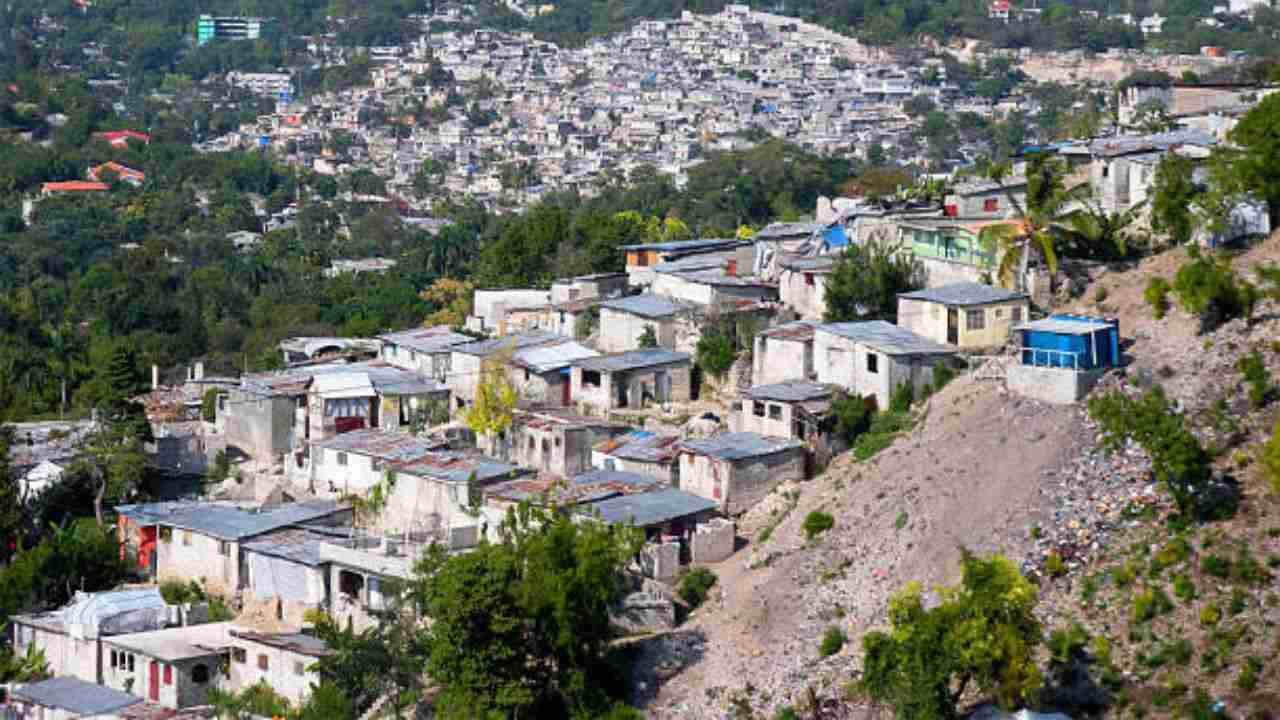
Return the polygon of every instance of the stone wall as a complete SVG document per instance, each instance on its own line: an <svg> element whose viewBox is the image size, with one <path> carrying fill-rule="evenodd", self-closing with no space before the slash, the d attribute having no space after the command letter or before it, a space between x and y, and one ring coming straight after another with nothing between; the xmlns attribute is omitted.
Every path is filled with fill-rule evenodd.
<svg viewBox="0 0 1280 720"><path fill-rule="evenodd" d="M648 577L664 582L669 582L675 578L679 570L680 564L679 560L680 550L679 543L671 542L669 543L652 543L645 545L640 554L640 563L642 574Z"/></svg>
<svg viewBox="0 0 1280 720"><path fill-rule="evenodd" d="M730 557L734 551L735 539L735 527L733 521L723 518L715 518L697 526L691 540L691 560L695 563L718 563Z"/></svg>

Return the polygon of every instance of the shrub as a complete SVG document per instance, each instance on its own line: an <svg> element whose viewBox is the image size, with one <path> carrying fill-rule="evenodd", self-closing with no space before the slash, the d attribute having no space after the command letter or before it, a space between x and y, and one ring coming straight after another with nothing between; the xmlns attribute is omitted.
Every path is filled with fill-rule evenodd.
<svg viewBox="0 0 1280 720"><path fill-rule="evenodd" d="M652 325L646 325L644 329L637 339L638 347L642 349L656 348L658 344L656 333Z"/></svg>
<svg viewBox="0 0 1280 720"><path fill-rule="evenodd" d="M1216 603L1211 603L1201 608L1199 612L1199 621L1202 626L1207 627L1211 627L1216 626L1221 619L1221 611Z"/></svg>
<svg viewBox="0 0 1280 720"><path fill-rule="evenodd" d="M203 422L212 423L216 421L216 414L217 402L220 392L219 388L208 388L202 396L201 409L201 415Z"/></svg>
<svg viewBox="0 0 1280 720"><path fill-rule="evenodd" d="M1138 568L1130 561L1112 571L1112 578L1116 586L1122 588L1127 587L1133 583L1137 576Z"/></svg>
<svg viewBox="0 0 1280 720"><path fill-rule="evenodd" d="M1069 626L1053 630L1050 634L1047 645L1050 652L1050 665L1060 672L1071 665L1081 654L1089 641L1089 635L1078 622L1073 622Z"/></svg>
<svg viewBox="0 0 1280 720"><path fill-rule="evenodd" d="M1095 303L1101 303L1106 300L1108 296L1108 292L1107 288L1103 287L1099 287L1095 290L1094 299Z"/></svg>
<svg viewBox="0 0 1280 720"><path fill-rule="evenodd" d="M1256 657L1251 656L1246 659L1244 666L1241 670L1236 682L1236 687L1241 690L1246 691L1251 691L1257 687L1258 680L1258 676L1262 669L1263 665L1261 660Z"/></svg>
<svg viewBox="0 0 1280 720"><path fill-rule="evenodd" d="M206 595L202 587L195 581L184 583L179 580L170 579L162 582L159 587L162 597L167 604L174 605L181 605L189 603L201 602L205 599Z"/></svg>
<svg viewBox="0 0 1280 720"><path fill-rule="evenodd" d="M1182 563L1190 554L1192 549L1189 543L1182 537L1177 537L1166 543L1152 558L1152 569L1158 572L1163 569Z"/></svg>
<svg viewBox="0 0 1280 720"><path fill-rule="evenodd" d="M695 608L704 602L710 590L717 581L716 575L710 570L704 567L696 567L689 571L681 580L677 589L677 594L691 608Z"/></svg>
<svg viewBox="0 0 1280 720"><path fill-rule="evenodd" d="M1236 581L1248 585L1261 585L1267 583L1271 578L1269 571L1250 554L1247 548L1241 547L1235 560L1231 565L1231 578Z"/></svg>
<svg viewBox="0 0 1280 720"><path fill-rule="evenodd" d="M1154 318L1158 320L1164 318L1169 308L1168 295L1171 289L1167 280L1159 277L1153 277L1149 281L1144 291L1144 298L1146 302L1152 309Z"/></svg>
<svg viewBox="0 0 1280 720"><path fill-rule="evenodd" d="M696 346L696 363L706 372L718 378L723 378L738 356L738 346L728 334L718 331L710 331L703 334Z"/></svg>
<svg viewBox="0 0 1280 720"><path fill-rule="evenodd" d="M1216 554L1205 555L1201 560L1201 571L1212 576L1226 579L1231 573L1231 563L1230 559Z"/></svg>
<svg viewBox="0 0 1280 720"><path fill-rule="evenodd" d="M874 398L863 398L855 396L841 396L833 402L832 409L835 420L835 432L849 444L853 445L861 435L869 429L875 414L874 403Z"/></svg>
<svg viewBox="0 0 1280 720"><path fill-rule="evenodd" d="M1260 461L1264 476L1270 486L1273 493L1280 494L1280 420L1273 429L1272 437L1267 441L1262 450Z"/></svg>
<svg viewBox="0 0 1280 720"><path fill-rule="evenodd" d="M932 380L932 391L936 392L941 390L955 378L956 374L955 368L949 363L942 361L937 361L933 367Z"/></svg>
<svg viewBox="0 0 1280 720"><path fill-rule="evenodd" d="M799 715L791 706L783 706L775 715L773 720L801 720Z"/></svg>
<svg viewBox="0 0 1280 720"><path fill-rule="evenodd" d="M214 595L209 597L209 611L208 618L210 622L223 622L235 619L236 615L235 613L222 597Z"/></svg>
<svg viewBox="0 0 1280 720"><path fill-rule="evenodd" d="M912 419L908 413L885 412L876 414L873 418L870 428L862 435L858 439L853 448L853 454L856 460L863 461L869 459L891 444L896 436L912 426Z"/></svg>
<svg viewBox="0 0 1280 720"><path fill-rule="evenodd" d="M1134 624L1143 624L1173 609L1173 604L1166 594L1160 588L1152 587L1134 594L1131 613L1131 619Z"/></svg>
<svg viewBox="0 0 1280 720"><path fill-rule="evenodd" d="M894 523L895 529L900 531L909 523L909 515L904 509L897 514Z"/></svg>
<svg viewBox="0 0 1280 720"><path fill-rule="evenodd" d="M1229 615L1233 617L1243 612L1247 606L1247 595L1242 589L1237 587L1232 589L1227 611Z"/></svg>
<svg viewBox="0 0 1280 720"><path fill-rule="evenodd" d="M820 646L819 651L820 656L825 658L838 653L843 647L847 640L846 635L840 628L832 627L827 629L823 636Z"/></svg>
<svg viewBox="0 0 1280 720"><path fill-rule="evenodd" d="M1056 553L1051 553L1046 557L1044 569L1047 575L1052 578L1058 578L1064 576L1067 571L1066 564L1060 555Z"/></svg>
<svg viewBox="0 0 1280 720"><path fill-rule="evenodd" d="M802 524L802 528L807 538L811 540L815 537L831 529L834 525L834 517L828 513L820 511L812 511L807 515Z"/></svg>
<svg viewBox="0 0 1280 720"><path fill-rule="evenodd" d="M1210 330L1225 322L1238 317L1250 318L1259 296L1257 289L1250 283L1238 277L1225 258L1202 255L1197 246L1192 245L1189 249L1190 260L1179 269L1171 288L1184 310L1199 317L1202 331Z"/></svg>
<svg viewBox="0 0 1280 720"><path fill-rule="evenodd" d="M1173 590L1176 597L1184 603L1191 602L1196 596L1196 588L1192 581L1186 575L1178 573L1173 577Z"/></svg>
<svg viewBox="0 0 1280 720"><path fill-rule="evenodd" d="M1248 355L1241 357L1237 363L1237 368L1241 373L1245 382L1250 403L1255 408L1260 408L1264 406L1270 389L1270 377L1260 354L1256 351Z"/></svg>
<svg viewBox="0 0 1280 720"><path fill-rule="evenodd" d="M889 411L893 413L906 413L910 408L915 399L913 384L909 381L898 384L891 393L889 407Z"/></svg>

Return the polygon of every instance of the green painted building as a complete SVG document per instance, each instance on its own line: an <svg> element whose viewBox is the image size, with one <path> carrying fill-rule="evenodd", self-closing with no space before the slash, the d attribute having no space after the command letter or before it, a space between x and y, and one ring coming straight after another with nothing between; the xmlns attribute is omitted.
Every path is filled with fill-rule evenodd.
<svg viewBox="0 0 1280 720"><path fill-rule="evenodd" d="M216 17L208 14L199 16L196 25L196 40L198 45L203 45L216 40L256 40L270 37L273 33L275 25L274 19L268 18L229 16Z"/></svg>

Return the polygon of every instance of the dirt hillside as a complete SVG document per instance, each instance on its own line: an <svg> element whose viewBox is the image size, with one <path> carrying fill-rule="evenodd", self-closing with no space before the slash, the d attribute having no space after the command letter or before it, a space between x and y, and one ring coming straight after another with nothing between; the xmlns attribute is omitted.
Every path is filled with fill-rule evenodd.
<svg viewBox="0 0 1280 720"><path fill-rule="evenodd" d="M916 427L870 461L858 464L846 453L817 478L781 489L740 521L739 532L749 544L714 569L720 581L711 598L674 632L640 644L635 702L654 718L748 717L747 708L765 718L784 705L803 705L811 687L821 696L838 695L838 687L855 675L862 634L883 625L887 598L910 580L929 586L957 581L959 548L1004 552L1035 575L1047 550L1062 554L1073 568L1096 567L1119 538L1128 539L1148 522L1121 513L1127 507L1159 503L1147 460L1137 448L1110 456L1097 448L1097 433L1083 407L1054 407L1009 394L1000 382L961 377L927 402ZM1118 317L1130 360L1127 378L1156 377L1192 412L1238 390L1237 352L1210 352L1216 342L1236 349L1280 338L1280 316L1269 302L1260 307L1261 320L1250 327L1239 320L1208 336L1197 335L1197 321L1175 309L1162 321L1153 320L1141 294L1150 276L1171 278L1186 255L1179 249L1129 267L1103 270L1077 301L1062 309ZM806 540L800 524L815 509L833 514L836 526L815 540ZM830 626L844 630L850 638L842 651L828 658L819 657L820 638ZM1280 235L1237 259L1240 268L1280 257ZM1044 611L1047 618L1065 614L1073 600L1048 586Z"/></svg>

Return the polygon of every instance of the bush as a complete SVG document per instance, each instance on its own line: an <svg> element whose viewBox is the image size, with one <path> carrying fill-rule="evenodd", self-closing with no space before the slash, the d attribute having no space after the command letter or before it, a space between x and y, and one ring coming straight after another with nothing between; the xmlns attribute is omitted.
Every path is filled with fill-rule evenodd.
<svg viewBox="0 0 1280 720"><path fill-rule="evenodd" d="M859 437L869 429L875 414L874 403L874 398L862 398L854 396L841 396L833 402L832 409L835 420L835 430L838 436L845 440L849 445L853 445Z"/></svg>
<svg viewBox="0 0 1280 720"><path fill-rule="evenodd" d="M221 391L217 388L208 388L202 396L201 409L201 414L203 422L212 423L216 422L216 417L217 401Z"/></svg>
<svg viewBox="0 0 1280 720"><path fill-rule="evenodd" d="M206 596L202 587L195 581L184 583L178 580L166 580L160 584L159 589L165 602L171 605L180 605L200 602L204 600Z"/></svg>
<svg viewBox="0 0 1280 720"><path fill-rule="evenodd" d="M807 538L811 540L815 537L825 532L834 526L834 517L828 513L820 511L812 511L806 517L802 524L802 528Z"/></svg>
<svg viewBox="0 0 1280 720"><path fill-rule="evenodd" d="M209 609L208 618L210 622L225 622L235 619L236 614L222 597L214 595L209 597Z"/></svg>
<svg viewBox="0 0 1280 720"><path fill-rule="evenodd" d="M1250 318L1259 296L1257 289L1250 283L1238 277L1225 258L1202 255L1197 246L1191 245L1189 249L1190 261L1182 266L1176 274L1172 288L1184 310L1199 317L1202 331L1210 330L1221 324L1238 317Z"/></svg>
<svg viewBox="0 0 1280 720"><path fill-rule="evenodd" d="M913 384L908 381L900 384L891 391L889 410L892 413L906 413L910 408L915 399L914 388Z"/></svg>
<svg viewBox="0 0 1280 720"><path fill-rule="evenodd" d="M1261 408L1266 404L1267 396L1270 391L1270 377L1260 354L1256 351L1248 355L1240 358L1237 363L1237 368L1242 374L1247 388L1247 392L1250 403L1254 408Z"/></svg>
<svg viewBox="0 0 1280 720"><path fill-rule="evenodd" d="M1211 627L1216 626L1221 619L1221 610L1216 603L1211 603L1201 608L1199 612L1199 621L1202 626L1207 627Z"/></svg>
<svg viewBox="0 0 1280 720"><path fill-rule="evenodd" d="M1158 588L1152 587L1134 595L1131 613L1131 619L1134 624L1143 624L1173 609L1173 604L1164 591Z"/></svg>
<svg viewBox="0 0 1280 720"><path fill-rule="evenodd" d="M1067 571L1066 564L1060 555L1056 553L1051 553L1046 558L1044 568L1047 575L1052 578L1059 578L1065 575Z"/></svg>
<svg viewBox="0 0 1280 720"><path fill-rule="evenodd" d="M1205 555L1201 560L1201 571L1212 576L1226 579L1231 573L1231 562L1228 558L1215 554Z"/></svg>
<svg viewBox="0 0 1280 720"><path fill-rule="evenodd" d="M1176 597L1184 603L1191 602L1196 596L1196 588L1190 578L1182 574L1176 574L1173 579L1173 590Z"/></svg>
<svg viewBox="0 0 1280 720"><path fill-rule="evenodd" d="M1152 568L1157 572L1180 563L1187 559L1191 553L1192 549L1190 545L1184 538L1179 537L1171 540L1163 546L1152 559Z"/></svg>
<svg viewBox="0 0 1280 720"><path fill-rule="evenodd" d="M638 337L637 341L639 349L646 349L655 348L659 345L653 325L646 325L644 329Z"/></svg>
<svg viewBox="0 0 1280 720"><path fill-rule="evenodd" d="M956 374L955 368L949 363L942 361L937 361L933 367L932 380L932 388L933 392L937 392L941 390L955 378Z"/></svg>
<svg viewBox="0 0 1280 720"><path fill-rule="evenodd" d="M877 413L873 418L870 428L862 435L858 439L853 448L853 453L856 460L865 461L890 445L895 437L912 426L912 419L908 413Z"/></svg>
<svg viewBox="0 0 1280 720"><path fill-rule="evenodd" d="M833 627L827 629L822 639L819 650L820 656L824 658L838 653L843 647L847 640L846 634L838 628Z"/></svg>
<svg viewBox="0 0 1280 720"><path fill-rule="evenodd" d="M1246 659L1245 664L1237 678L1236 685L1237 688L1244 691L1253 691L1257 686L1258 678L1263 666L1262 660L1252 656Z"/></svg>
<svg viewBox="0 0 1280 720"><path fill-rule="evenodd" d="M1273 493L1280 494L1280 421L1278 421L1272 432L1272 436L1263 447L1260 460L1260 464L1265 478L1269 484Z"/></svg>
<svg viewBox="0 0 1280 720"><path fill-rule="evenodd" d="M1146 302L1152 309L1154 318L1158 320L1164 318L1169 308L1168 294L1171 288L1167 280L1159 277L1153 277L1149 281L1144 291L1144 298Z"/></svg>
<svg viewBox="0 0 1280 720"><path fill-rule="evenodd" d="M704 567L696 567L689 571L681 580L677 589L677 595L691 608L696 608L704 602L710 590L717 583L717 577L712 571Z"/></svg>
<svg viewBox="0 0 1280 720"><path fill-rule="evenodd" d="M696 346L696 362L704 371L717 378L723 378L736 360L738 353L738 346L728 334L714 330L703 334Z"/></svg>

